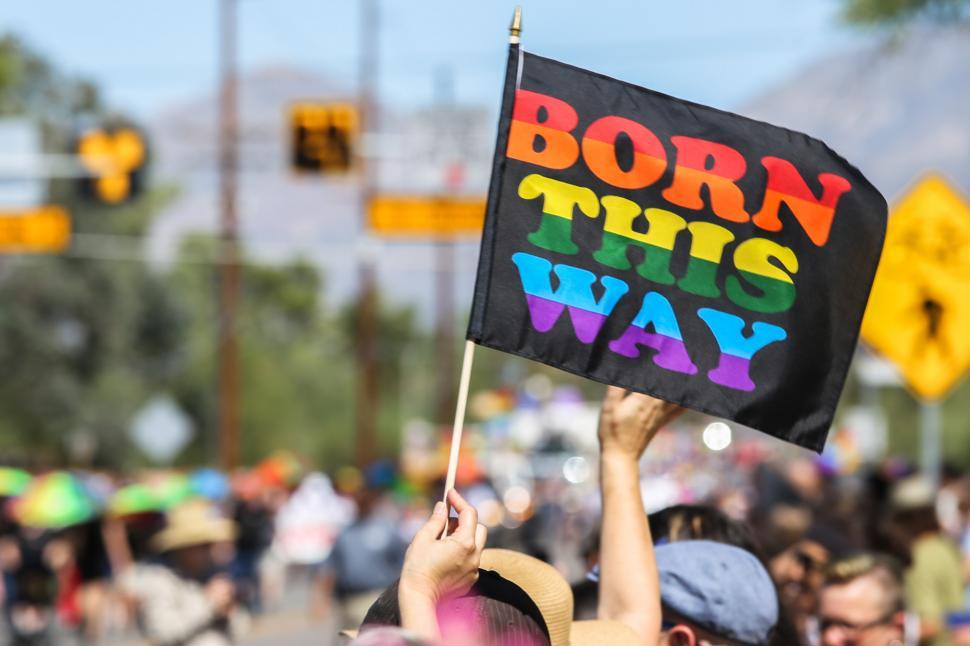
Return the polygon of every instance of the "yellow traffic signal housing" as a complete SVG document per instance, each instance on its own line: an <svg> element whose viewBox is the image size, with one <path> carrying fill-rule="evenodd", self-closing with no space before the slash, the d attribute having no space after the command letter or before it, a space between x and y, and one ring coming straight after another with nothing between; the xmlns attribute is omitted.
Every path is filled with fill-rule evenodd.
<svg viewBox="0 0 970 646"><path fill-rule="evenodd" d="M91 174L85 181L92 195L99 201L109 204L119 204L133 197L139 184L137 175L144 165L147 157L145 141L141 134L132 128L124 127L111 130L96 128L85 131L78 140L77 153L84 168Z"/></svg>
<svg viewBox="0 0 970 646"><path fill-rule="evenodd" d="M289 115L291 146L291 165L296 171L319 173L341 173L350 171L353 167L355 146L359 127L359 121L357 109L354 105L346 103L326 103L300 102L291 106Z"/></svg>

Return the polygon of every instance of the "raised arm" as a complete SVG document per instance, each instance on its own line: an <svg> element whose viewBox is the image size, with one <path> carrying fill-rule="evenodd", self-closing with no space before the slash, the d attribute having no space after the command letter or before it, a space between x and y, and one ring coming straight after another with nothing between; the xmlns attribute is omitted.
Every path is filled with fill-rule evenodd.
<svg viewBox="0 0 970 646"><path fill-rule="evenodd" d="M123 521L109 516L103 522L101 527L103 542L113 577L119 577L133 565L134 561Z"/></svg>
<svg viewBox="0 0 970 646"><path fill-rule="evenodd" d="M661 626L660 591L652 540L640 492L639 473L639 459L657 431L683 411L680 407L642 394L630 393L621 388L609 386L604 399L599 426L600 456L600 476L603 510L601 532L599 618L623 622L643 637L644 643L652 645L658 642Z"/></svg>

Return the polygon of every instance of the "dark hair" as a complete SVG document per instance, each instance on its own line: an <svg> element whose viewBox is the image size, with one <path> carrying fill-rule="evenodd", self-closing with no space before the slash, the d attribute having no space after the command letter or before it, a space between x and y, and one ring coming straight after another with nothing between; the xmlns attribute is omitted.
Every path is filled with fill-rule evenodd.
<svg viewBox="0 0 970 646"><path fill-rule="evenodd" d="M940 527L934 507L924 506L916 508L891 510L881 521L877 526L875 539L873 543L877 550L888 553L894 557L904 566L912 565L912 551L913 545L919 536L928 533L936 533L940 531Z"/></svg>
<svg viewBox="0 0 970 646"><path fill-rule="evenodd" d="M437 610L439 617L451 614L473 618L477 629L488 643L499 643L509 646L534 646L538 644L550 644L550 637L544 620L536 604L521 588L492 571L480 570L478 581L466 595L440 601ZM400 608L398 602L398 580L382 593L367 612L360 629L362 633L376 627L401 625Z"/></svg>
<svg viewBox="0 0 970 646"><path fill-rule="evenodd" d="M911 542L915 541L920 535L939 532L941 528L938 520L935 507L931 505L927 505L910 509L896 510L893 515L895 522L901 527L906 529Z"/></svg>
<svg viewBox="0 0 970 646"><path fill-rule="evenodd" d="M648 520L654 542L674 542L688 540L709 540L736 546L753 554L763 562L765 561L762 548L746 525L729 517L718 509L709 506L680 504L668 507L649 515Z"/></svg>

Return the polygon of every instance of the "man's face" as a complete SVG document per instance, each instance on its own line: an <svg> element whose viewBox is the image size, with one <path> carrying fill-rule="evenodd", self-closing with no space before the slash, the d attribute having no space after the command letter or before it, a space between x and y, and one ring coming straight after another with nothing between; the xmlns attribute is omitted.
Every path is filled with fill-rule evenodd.
<svg viewBox="0 0 970 646"><path fill-rule="evenodd" d="M823 570L828 561L828 554L824 547L811 540L802 540L775 557L770 564L771 574L778 586L785 605L797 614L799 618L809 615L815 611L817 592L823 580Z"/></svg>
<svg viewBox="0 0 970 646"><path fill-rule="evenodd" d="M886 594L872 576L862 576L842 585L828 585L820 592L819 625L823 646L883 646L903 643L903 624L900 614L886 609Z"/></svg>
<svg viewBox="0 0 970 646"><path fill-rule="evenodd" d="M211 569L212 565L211 545L196 545L179 549L173 552L173 557L179 571L188 576L193 577L201 577Z"/></svg>

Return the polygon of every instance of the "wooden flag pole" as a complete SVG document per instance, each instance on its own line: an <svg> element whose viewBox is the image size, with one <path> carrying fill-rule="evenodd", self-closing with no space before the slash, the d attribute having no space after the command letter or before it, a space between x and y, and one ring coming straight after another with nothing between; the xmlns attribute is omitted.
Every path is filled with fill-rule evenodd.
<svg viewBox="0 0 970 646"><path fill-rule="evenodd" d="M454 421L444 497L447 504L447 493L454 487L458 463L466 407L475 346L473 341L467 339L465 346Z"/></svg>
<svg viewBox="0 0 970 646"><path fill-rule="evenodd" d="M448 467L443 499L447 505L447 494L454 487L458 464L460 447L463 430L475 345L473 341L466 340L456 406L456 411L453 427ZM509 30L509 44L514 45L520 42L522 23L521 17L522 15L521 6L516 6ZM447 533L447 529L443 534Z"/></svg>

